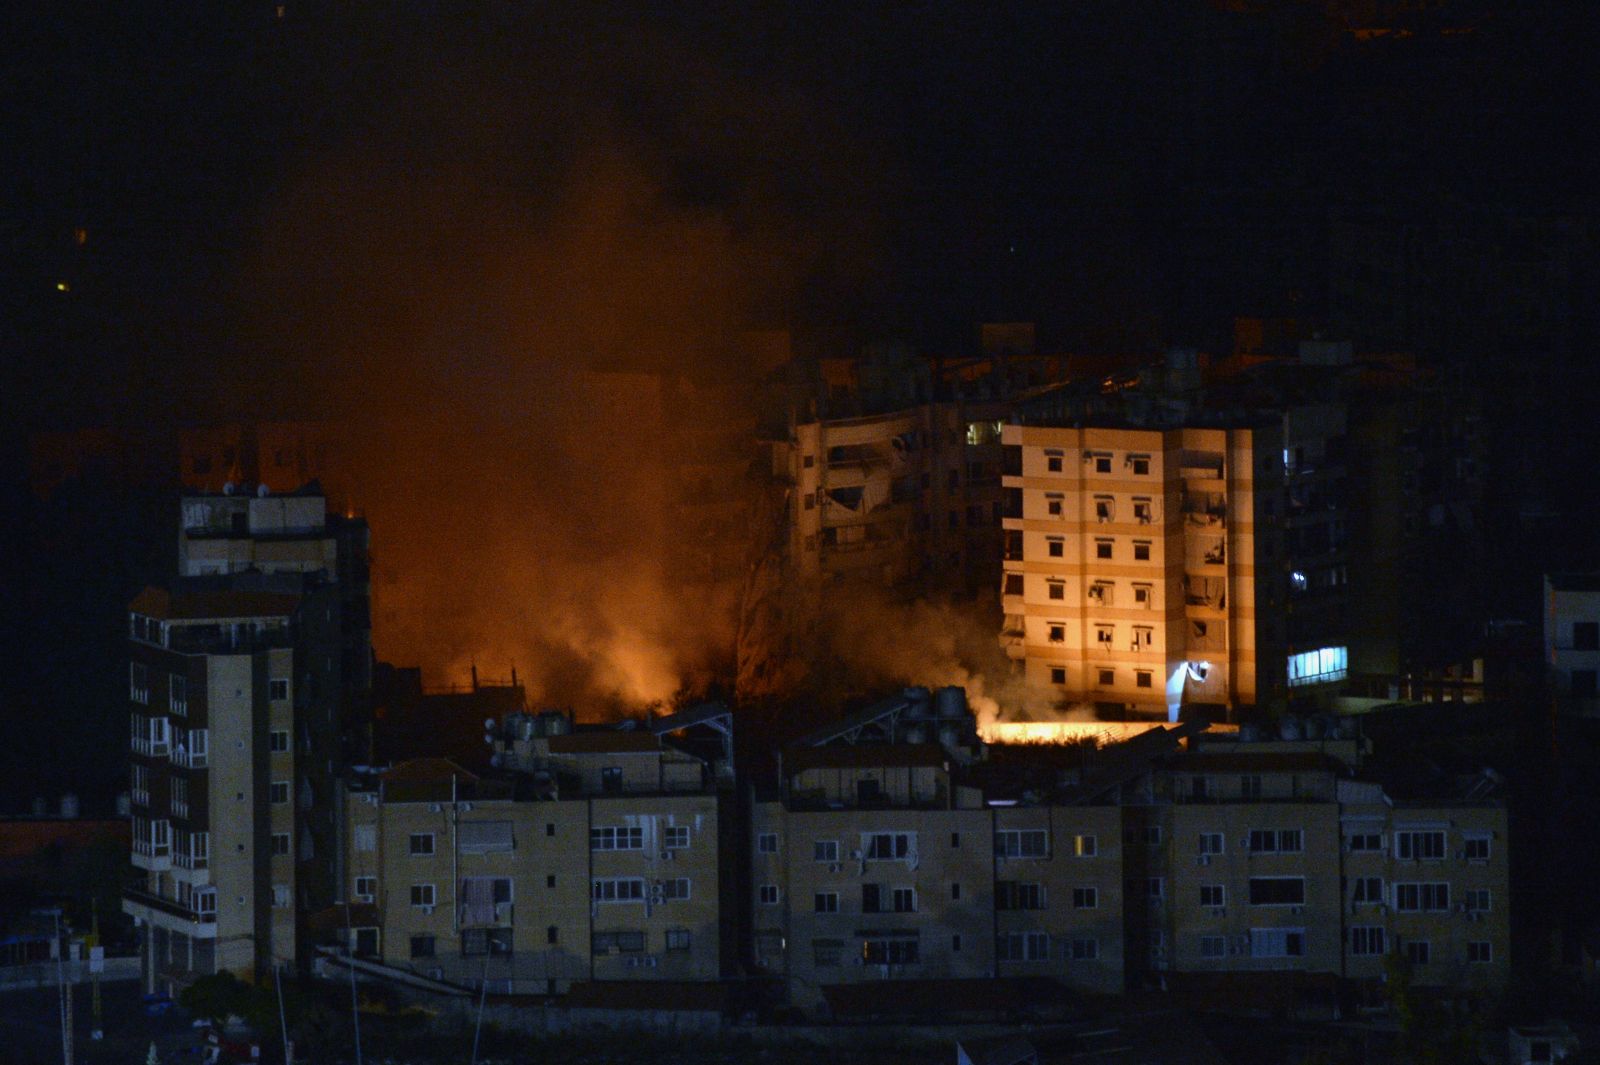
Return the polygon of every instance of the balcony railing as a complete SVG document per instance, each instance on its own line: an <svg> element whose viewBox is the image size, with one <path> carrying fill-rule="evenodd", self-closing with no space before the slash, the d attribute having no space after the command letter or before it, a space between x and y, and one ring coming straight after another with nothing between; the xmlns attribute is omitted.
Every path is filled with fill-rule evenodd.
<svg viewBox="0 0 1600 1065"><path fill-rule="evenodd" d="M123 889L123 898L133 904L148 907L170 915L202 924L211 924L216 922L216 915L214 910L204 912L197 910L174 899L169 899L140 888L131 887Z"/></svg>

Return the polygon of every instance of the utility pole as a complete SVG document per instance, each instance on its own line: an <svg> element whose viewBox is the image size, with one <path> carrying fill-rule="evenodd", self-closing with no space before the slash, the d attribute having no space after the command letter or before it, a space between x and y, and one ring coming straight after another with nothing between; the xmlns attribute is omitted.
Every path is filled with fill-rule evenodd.
<svg viewBox="0 0 1600 1065"><path fill-rule="evenodd" d="M92 928L88 943L92 993L92 1013L91 1040L96 1041L103 1039L102 1004L100 976L103 965L104 951L100 944L98 933L98 899L92 898Z"/></svg>
<svg viewBox="0 0 1600 1065"><path fill-rule="evenodd" d="M54 921L54 936L56 952L59 1004L62 1033L62 1051L64 1065L73 1065L72 1024L73 1006L71 984L65 979L64 956L67 947L62 937L61 910L57 908L50 911Z"/></svg>

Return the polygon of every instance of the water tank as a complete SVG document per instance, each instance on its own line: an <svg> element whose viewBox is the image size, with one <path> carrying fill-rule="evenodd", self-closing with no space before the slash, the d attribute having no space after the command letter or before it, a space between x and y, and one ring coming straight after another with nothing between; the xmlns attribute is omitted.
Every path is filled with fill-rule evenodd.
<svg viewBox="0 0 1600 1065"><path fill-rule="evenodd" d="M966 693L964 688L959 686L946 686L939 689L935 696L936 715L942 719L958 719L968 716Z"/></svg>
<svg viewBox="0 0 1600 1065"><path fill-rule="evenodd" d="M117 795L115 808L117 817L127 817L131 816L131 795L127 792L122 792Z"/></svg>
<svg viewBox="0 0 1600 1065"><path fill-rule="evenodd" d="M925 687L907 687L902 694L907 703L907 716L914 718L926 718L931 714L930 691Z"/></svg>
<svg viewBox="0 0 1600 1065"><path fill-rule="evenodd" d="M59 807L61 817L65 819L75 819L79 816L80 810L79 799L75 794L68 792L61 797Z"/></svg>
<svg viewBox="0 0 1600 1065"><path fill-rule="evenodd" d="M1286 716L1281 720L1279 730L1280 738L1286 741L1296 741L1303 738L1303 728L1300 718Z"/></svg>

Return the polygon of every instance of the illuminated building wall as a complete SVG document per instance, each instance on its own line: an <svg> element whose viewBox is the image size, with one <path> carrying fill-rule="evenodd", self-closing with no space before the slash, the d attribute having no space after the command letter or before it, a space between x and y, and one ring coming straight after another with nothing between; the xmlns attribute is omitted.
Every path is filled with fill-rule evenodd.
<svg viewBox="0 0 1600 1065"><path fill-rule="evenodd" d="M1018 451L1004 486L1011 491L1002 582L1005 647L1023 669L1029 687L1057 692L1060 703L1099 703L1130 707L1141 716L1170 716L1187 703L1245 706L1282 700L1287 679L1282 620L1281 480L1283 473L1281 434L1274 425L1255 428L1067 428L1012 425L1004 429L1004 442Z"/></svg>

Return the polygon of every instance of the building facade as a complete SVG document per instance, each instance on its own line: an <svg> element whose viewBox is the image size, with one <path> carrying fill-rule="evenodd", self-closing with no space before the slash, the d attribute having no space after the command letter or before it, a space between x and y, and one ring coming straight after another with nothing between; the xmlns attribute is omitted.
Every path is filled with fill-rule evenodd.
<svg viewBox="0 0 1600 1065"><path fill-rule="evenodd" d="M1282 439L1276 427L1165 429L1007 425L1004 442L1016 449L1013 470L1004 480L1014 500L1004 523L1007 539L1001 590L1005 621L1002 640L1032 689L1048 692L1057 704L1109 704L1141 716L1175 717L1183 704L1204 703L1234 708L1283 697L1285 682L1297 679L1292 664L1286 677L1280 602ZM1301 672L1312 676L1344 667L1319 661Z"/></svg>
<svg viewBox="0 0 1600 1065"><path fill-rule="evenodd" d="M396 974L509 993L564 994L578 982L623 980L708 982L723 976L728 906L723 787L716 765L664 738L675 729L670 720L660 733L647 729L574 731L569 717L550 712L508 715L494 733L497 761L505 774L482 778L440 758L410 761L352 783L347 815L344 897L324 921L355 956Z"/></svg>

